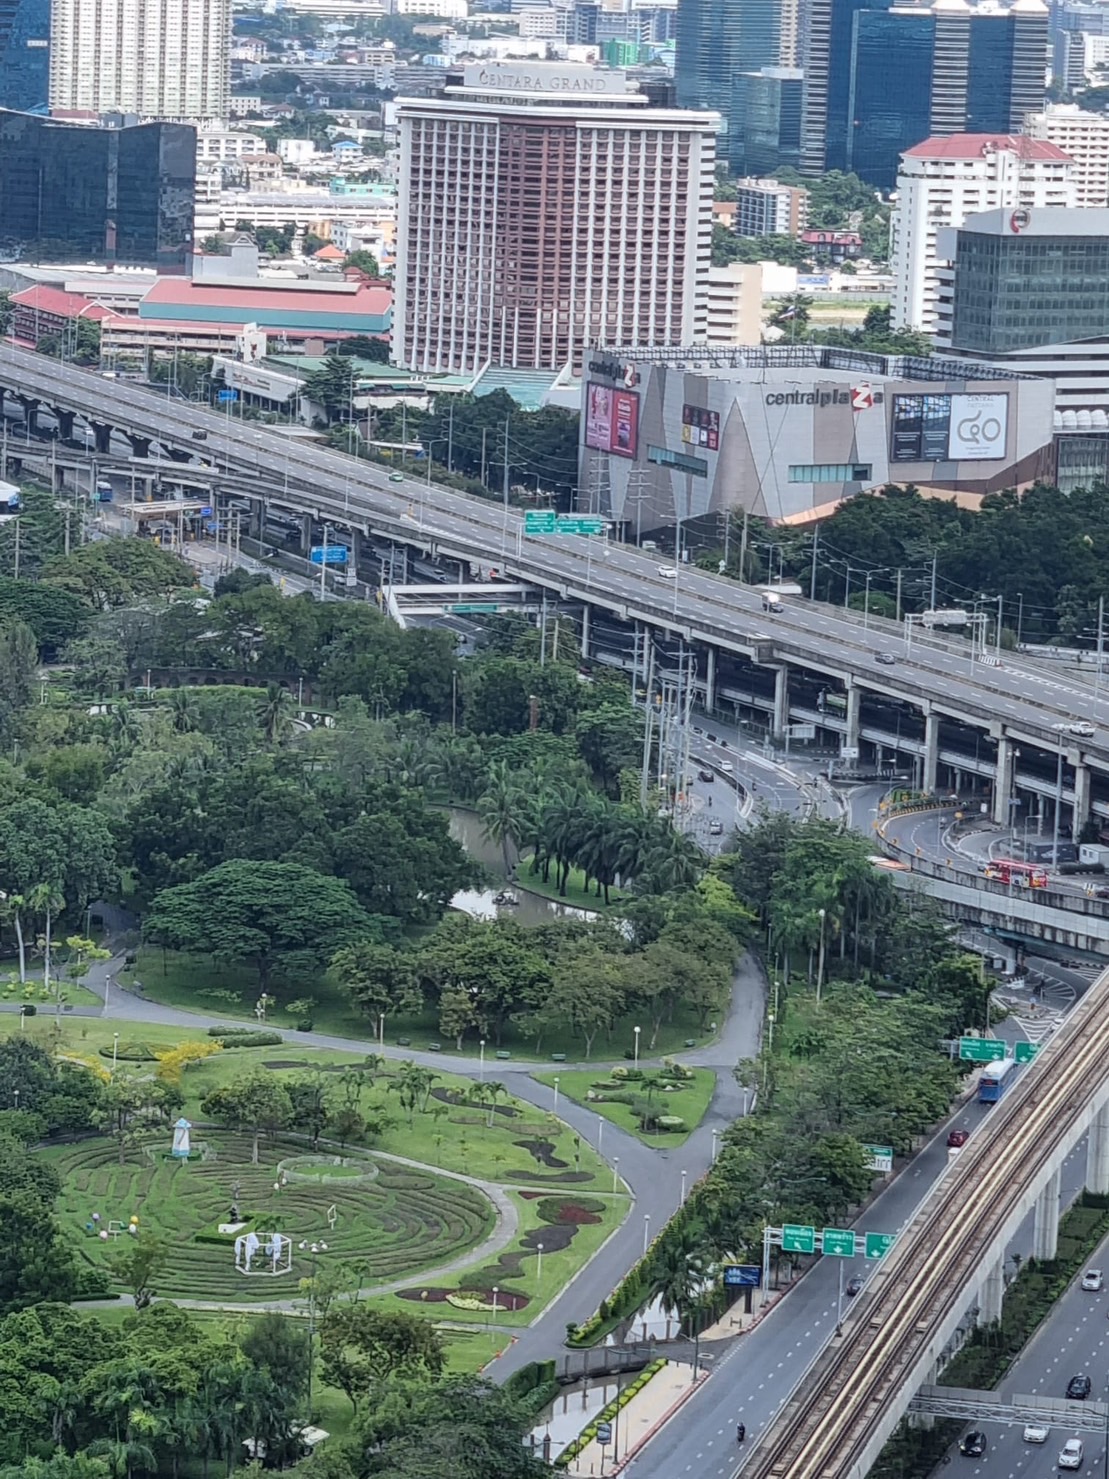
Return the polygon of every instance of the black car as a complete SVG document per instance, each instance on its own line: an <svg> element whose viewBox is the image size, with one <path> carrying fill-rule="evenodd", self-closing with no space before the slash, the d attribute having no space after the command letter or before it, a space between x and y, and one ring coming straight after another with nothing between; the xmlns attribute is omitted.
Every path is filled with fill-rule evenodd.
<svg viewBox="0 0 1109 1479"><path fill-rule="evenodd" d="M702 782L710 783L714 781L714 773L709 769L702 767L698 772L698 779Z"/></svg>
<svg viewBox="0 0 1109 1479"><path fill-rule="evenodd" d="M194 430L191 434L193 440L200 441L206 441L208 438L208 433L203 430Z"/></svg>
<svg viewBox="0 0 1109 1479"><path fill-rule="evenodd" d="M863 1286L864 1280L862 1276L856 1275L849 1279L845 1286L845 1292L848 1297L855 1297L861 1290Z"/></svg>
<svg viewBox="0 0 1109 1479"><path fill-rule="evenodd" d="M1085 1375L1075 1375L1069 1381L1066 1388L1066 1398L1072 1400L1086 1400L1090 1393L1092 1385L1090 1377Z"/></svg>
<svg viewBox="0 0 1109 1479"><path fill-rule="evenodd" d="M985 1434L980 1431L970 1431L960 1440L959 1447L961 1453L965 1456L977 1458L985 1454L987 1446L987 1440Z"/></svg>

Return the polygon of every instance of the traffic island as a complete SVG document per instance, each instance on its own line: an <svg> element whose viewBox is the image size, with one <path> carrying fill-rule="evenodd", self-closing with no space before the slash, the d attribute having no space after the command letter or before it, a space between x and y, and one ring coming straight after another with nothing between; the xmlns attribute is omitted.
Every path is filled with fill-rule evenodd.
<svg viewBox="0 0 1109 1479"><path fill-rule="evenodd" d="M555 1468L579 1479L593 1479L620 1473L688 1399L708 1374L702 1370L695 1373L691 1365L660 1358L647 1367L585 1427L580 1437L555 1459Z"/></svg>

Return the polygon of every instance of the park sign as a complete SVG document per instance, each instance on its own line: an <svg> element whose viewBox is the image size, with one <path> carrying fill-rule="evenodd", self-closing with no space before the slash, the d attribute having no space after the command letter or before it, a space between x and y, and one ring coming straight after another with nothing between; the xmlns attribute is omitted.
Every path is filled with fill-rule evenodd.
<svg viewBox="0 0 1109 1479"><path fill-rule="evenodd" d="M1007 1056L1007 1045L998 1039L963 1036L959 1040L959 1058L964 1061L980 1063L1002 1060Z"/></svg>
<svg viewBox="0 0 1109 1479"><path fill-rule="evenodd" d="M759 1287L761 1280L761 1269L759 1265L740 1265L730 1264L723 1267L723 1282L725 1287Z"/></svg>

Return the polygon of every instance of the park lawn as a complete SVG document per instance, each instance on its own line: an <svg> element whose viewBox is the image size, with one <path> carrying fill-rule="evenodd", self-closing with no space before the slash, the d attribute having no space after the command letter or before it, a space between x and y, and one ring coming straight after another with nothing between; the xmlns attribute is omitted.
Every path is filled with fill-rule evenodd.
<svg viewBox="0 0 1109 1479"><path fill-rule="evenodd" d="M358 1012L326 976L321 974L271 982L268 993L278 999L268 1010L265 1024L258 1024L254 1010L259 991L256 972L246 966L214 961L209 957L147 947L139 951L135 967L119 973L124 986L140 980L145 998L198 1013L198 1024L249 1020L252 1024L287 1030L297 1026L283 1004L308 997L316 1002L312 1016L314 1031L364 1041L369 1052L376 1042L376 1024ZM443 1052L444 1059L458 1055L453 1039L441 1035L434 1014L426 1013L386 1018L385 1045ZM546 1034L538 1052L532 1040L522 1038L508 1025L502 1044L513 1060L544 1063L561 1054L573 1063L585 1058L584 1042L568 1030ZM672 1021L661 1024L651 1057L661 1057L710 1042L715 1032L703 1028L695 1015L679 1010ZM635 1014L628 1014L594 1047L601 1059L633 1058ZM461 1056L475 1058L480 1048L472 1034L463 1040ZM487 1041L485 1051L487 1071L495 1077L495 1044Z"/></svg>
<svg viewBox="0 0 1109 1479"><path fill-rule="evenodd" d="M529 1327L549 1304L597 1252L628 1215L633 1203L626 1194L600 1196L568 1189L554 1194L553 1199L565 1205L583 1204L598 1221L577 1223L573 1236L561 1251L552 1246L563 1230L540 1216L540 1198L513 1191L508 1192L519 1213L519 1234L498 1257L458 1274L434 1282L433 1289L471 1293L481 1288L484 1309L463 1309L444 1302L423 1302L394 1294L383 1297L382 1303L390 1308L411 1310L419 1308L439 1322L512 1327ZM502 1292L527 1295L530 1302L520 1310L498 1307L494 1316L489 1292L495 1288ZM539 1260L535 1241L544 1241L541 1276L537 1278ZM418 1293L423 1286L415 1279L410 1287ZM518 1261L519 1273L505 1265Z"/></svg>
<svg viewBox="0 0 1109 1479"><path fill-rule="evenodd" d="M530 872L530 863L526 856L520 863L512 880L512 886L531 892L560 904L585 910L602 913L622 901L626 896L620 889L609 887L609 901L606 905L603 892L598 896L595 882L587 886L585 876L581 869L572 866L567 879L566 892L560 894L553 880L545 881L541 871Z"/></svg>
<svg viewBox="0 0 1109 1479"><path fill-rule="evenodd" d="M630 1105L617 1102L588 1100L588 1091L597 1084L610 1082L603 1068L595 1070L569 1070L558 1073L560 1095L564 1094L574 1102L589 1108L652 1147L667 1148L681 1145L701 1122L710 1104L715 1088L715 1073L710 1069L693 1067L691 1080L674 1080L674 1092L665 1095L655 1090L652 1103L665 1102L667 1113L680 1116L688 1128L682 1133L642 1132ZM547 1070L531 1075L537 1081L554 1087L555 1072ZM637 1090L636 1081L626 1084L626 1091L635 1094ZM656 1077L662 1076L660 1070L652 1070Z"/></svg>

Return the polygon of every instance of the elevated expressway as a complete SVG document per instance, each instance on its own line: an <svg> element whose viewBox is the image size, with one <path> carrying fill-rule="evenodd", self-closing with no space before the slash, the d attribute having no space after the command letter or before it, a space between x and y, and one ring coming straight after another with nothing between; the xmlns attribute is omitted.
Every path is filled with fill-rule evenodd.
<svg viewBox="0 0 1109 1479"><path fill-rule="evenodd" d="M841 1337L823 1350L740 1469L743 1479L863 1479L919 1388L933 1381L936 1362L976 1298L986 1320L999 1316L1004 1250L1030 1209L1035 1209L1035 1257L1054 1257L1061 1167L1069 1151L1089 1132L1087 1185L1093 1191L1109 1192L1109 971L1103 973L1029 1068L938 1181L848 1313Z"/></svg>
<svg viewBox="0 0 1109 1479"><path fill-rule="evenodd" d="M384 469L229 417L5 345L0 350L0 399L17 399L30 426L41 408L50 410L64 436L72 436L75 421L90 429L100 456L111 456L114 432L130 439L135 465L191 478L194 473L223 474L223 490L250 497L259 535L265 508L278 508L300 519L304 549L318 537L319 525L350 532L355 564L366 557L357 539L395 541L460 565L460 580L491 570L582 608L582 649L589 652L593 620L620 623L633 637L645 632L681 641L696 660L698 686L707 709L716 707L718 664L735 657L767 680L773 731L784 732L795 712L789 697L790 675L843 686L847 703L840 731L846 746L859 742L861 699L905 705L922 716L918 746L924 790L933 789L941 759L940 722L953 721L983 735L991 754L973 766L994 770L994 820L1007 822L1020 746L1055 757L1062 751L1074 775L1069 790L1078 817L1091 810L1091 775L1104 797L1093 808L1109 815L1109 707L1102 728L1091 684L1025 657L1007 656L1000 669L970 662L965 647L936 638L915 637L910 648L893 624L821 605L789 604L776 617L764 614L759 593L682 565L677 580L660 575L657 563L630 546L571 539L524 538L521 516L508 507L454 493L412 477L394 481ZM1080 717L1095 724L1095 736L1081 741L1052 728ZM877 666L880 653L894 659L893 666Z"/></svg>

